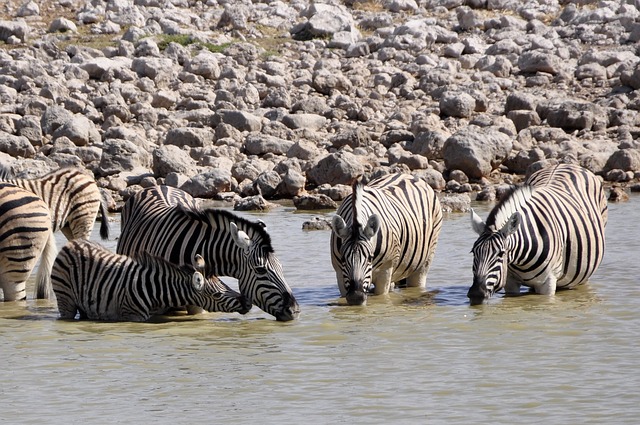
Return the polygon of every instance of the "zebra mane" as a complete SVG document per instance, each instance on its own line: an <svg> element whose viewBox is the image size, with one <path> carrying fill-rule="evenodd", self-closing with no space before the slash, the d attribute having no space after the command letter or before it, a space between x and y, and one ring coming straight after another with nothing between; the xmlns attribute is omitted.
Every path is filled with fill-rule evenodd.
<svg viewBox="0 0 640 425"><path fill-rule="evenodd" d="M528 185L524 185L520 186L514 186L501 200L493 209L487 218L486 223L486 228L492 227L495 229L501 228L507 221L514 212L522 209L522 206L527 204L533 195L535 188Z"/></svg>
<svg viewBox="0 0 640 425"><path fill-rule="evenodd" d="M362 179L357 179L354 183L352 187L352 214L353 212L352 221L352 229L353 237L357 238L361 229L363 228L366 223L366 217L363 216L362 211L362 203L363 199L364 185L361 180Z"/></svg>
<svg viewBox="0 0 640 425"><path fill-rule="evenodd" d="M264 223L260 221L254 222L226 210L214 208L196 208L182 204L178 204L175 208L193 219L211 224L216 224L222 222L232 222L236 224L240 230L258 235L262 241L263 249L268 253L274 253L271 237L267 231Z"/></svg>

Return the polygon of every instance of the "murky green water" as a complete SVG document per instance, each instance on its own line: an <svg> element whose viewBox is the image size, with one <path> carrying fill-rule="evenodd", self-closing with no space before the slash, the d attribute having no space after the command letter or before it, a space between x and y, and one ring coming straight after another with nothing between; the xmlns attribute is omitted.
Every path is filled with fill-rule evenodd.
<svg viewBox="0 0 640 425"><path fill-rule="evenodd" d="M16 424L64 423L71 424L297 423L450 424L494 423L635 424L640 420L640 316L638 312L640 264L640 197L633 197L630 203L610 204L607 247L604 263L588 285L550 297L495 298L487 305L470 307L465 296L471 277L471 245L475 239L466 214L447 215L426 291L406 290L371 299L365 308L348 307L340 300L329 258L329 231L301 231L301 224L314 216L285 209L264 215L289 282L303 308L299 321L281 324L255 308L248 315L210 314L166 322L137 324L58 321L54 302L42 301L0 304L0 360L2 365L0 422ZM477 207L485 217L488 206ZM115 249L115 240L106 245Z"/></svg>

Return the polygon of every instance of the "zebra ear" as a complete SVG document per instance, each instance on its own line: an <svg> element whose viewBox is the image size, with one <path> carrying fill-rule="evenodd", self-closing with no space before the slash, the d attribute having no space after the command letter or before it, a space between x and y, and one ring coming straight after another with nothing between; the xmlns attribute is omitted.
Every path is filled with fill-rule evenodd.
<svg viewBox="0 0 640 425"><path fill-rule="evenodd" d="M380 227L380 219L377 214L372 214L369 218L366 225L362 231L364 236L370 239L379 231Z"/></svg>
<svg viewBox="0 0 640 425"><path fill-rule="evenodd" d="M477 215L473 209L471 209L471 225L473 230L479 235L483 233L485 229L486 225L484 221Z"/></svg>
<svg viewBox="0 0 640 425"><path fill-rule="evenodd" d="M204 272L205 266L205 261L202 255L198 254L196 254L194 261L194 267L197 271L202 272Z"/></svg>
<svg viewBox="0 0 640 425"><path fill-rule="evenodd" d="M349 229L341 216L335 214L331 221L331 226L334 232L342 239L348 237L350 232Z"/></svg>
<svg viewBox="0 0 640 425"><path fill-rule="evenodd" d="M203 275L198 271L194 272L194 273L192 277L192 285L194 290L198 292L200 292L204 287L205 283L205 279Z"/></svg>
<svg viewBox="0 0 640 425"><path fill-rule="evenodd" d="M232 222L231 225L231 231L232 237L234 241L240 248L244 250L248 250L251 244L251 241L248 235L243 231L239 230L236 224Z"/></svg>
<svg viewBox="0 0 640 425"><path fill-rule="evenodd" d="M512 234L516 231L522 220L521 215L517 210L512 215L502 228L500 231L504 236L508 236Z"/></svg>

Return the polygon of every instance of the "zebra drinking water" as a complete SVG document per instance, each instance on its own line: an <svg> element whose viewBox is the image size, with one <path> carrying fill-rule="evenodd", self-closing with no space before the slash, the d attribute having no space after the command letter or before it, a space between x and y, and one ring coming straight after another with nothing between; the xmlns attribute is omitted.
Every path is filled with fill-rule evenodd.
<svg viewBox="0 0 640 425"><path fill-rule="evenodd" d="M57 252L55 241L51 227L51 219L49 209L45 203L37 196L31 192L8 183L0 183L0 287L2 288L4 301L22 300L26 298L26 282L38 260L42 259L37 274L35 297L40 298L49 298L51 294L50 272Z"/></svg>
<svg viewBox="0 0 640 425"><path fill-rule="evenodd" d="M0 168L0 180L8 182L38 195L49 207L52 220L53 232L60 230L68 240L81 238L89 240L98 211L101 211L101 221L100 234L103 240L109 237L109 225L106 204L94 179L86 174L81 169L64 168L51 172L41 177L33 179L24 179L14 178L7 168Z"/></svg>
<svg viewBox="0 0 640 425"><path fill-rule="evenodd" d="M433 189L422 179L406 174L392 174L372 180L366 186L358 182L353 185L353 193L344 200L332 220L331 251L332 264L336 273L340 293L350 305L363 305L372 286L375 295L388 293L395 283L406 280L408 286L425 287L427 274L434 255L443 218L440 203Z"/></svg>
<svg viewBox="0 0 640 425"><path fill-rule="evenodd" d="M263 222L252 222L228 211L211 208L200 208L193 198L182 190L165 186L154 186L140 191L126 202L122 211L121 235L117 247L117 253L136 256L146 251L154 255L163 257L176 264L190 264L197 253L204 255L207 266L205 275L230 276L238 279L239 290L251 302L280 321L294 320L299 315L299 306L284 277L282 267L273 249L270 237Z"/></svg>
<svg viewBox="0 0 640 425"><path fill-rule="evenodd" d="M144 254L135 259L126 256L113 253L97 244L86 240L75 240L67 243L61 250L54 263L51 276L53 289L55 293L61 319L74 319L78 313L81 319L113 321L147 321L151 315L163 313L169 309L187 304L198 306L208 311L247 313L252 306L243 296L231 289L217 278L206 279L203 274L205 264L201 256L196 256L195 267L184 266L177 267L163 259Z"/></svg>
<svg viewBox="0 0 640 425"><path fill-rule="evenodd" d="M504 288L507 294L519 294L521 285L531 287L536 293L551 295L561 288L571 288L583 283L595 272L603 258L605 246L605 228L608 216L607 203L601 182L589 171L576 165L560 164L541 169L530 176L523 185L515 189L492 210L485 224L475 212L471 211L472 227L480 236L473 245L473 283L467 294L472 303L478 303Z"/></svg>

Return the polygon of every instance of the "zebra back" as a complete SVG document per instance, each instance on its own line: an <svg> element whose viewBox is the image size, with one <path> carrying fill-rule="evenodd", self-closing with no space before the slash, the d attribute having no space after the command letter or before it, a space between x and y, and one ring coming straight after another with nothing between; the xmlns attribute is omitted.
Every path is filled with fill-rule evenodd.
<svg viewBox="0 0 640 425"><path fill-rule="evenodd" d="M24 179L14 178L6 167L0 173L0 179L30 191L39 196L49 207L51 214L53 232L61 230L69 240L78 238L89 239L99 210L101 214L101 221L100 234L103 239L108 239L109 233L108 213L105 201L94 179L79 169L63 168L34 179Z"/></svg>
<svg viewBox="0 0 640 425"><path fill-rule="evenodd" d="M154 186L140 191L126 202L122 211L122 228L117 247L118 253L134 256L146 251L177 264L190 264L197 253L203 255L207 264L206 275L231 276L236 278L242 294L258 307L280 320L291 320L297 316L299 307L285 279L281 264L274 251L269 233L263 223L250 221L228 211L211 208L200 208L193 198L181 190L165 186Z"/></svg>
<svg viewBox="0 0 640 425"><path fill-rule="evenodd" d="M163 259L145 253L136 259L113 253L97 244L84 240L74 240L65 245L56 258L52 272L52 280L61 318L73 319L79 311L80 317L96 320L117 320L146 321L151 315L162 313L169 309L189 304L198 306L208 311L237 312L246 313L251 307L241 295L230 288L217 278L206 279L198 267L176 266Z"/></svg>
<svg viewBox="0 0 640 425"><path fill-rule="evenodd" d="M356 183L352 194L345 199L338 209L334 222L331 243L332 263L337 274L339 288L343 296L354 290L365 293L370 290L369 285L373 284L377 293L386 293L389 284L409 279L411 285L424 286L427 272L436 249L437 242L442 223L442 211L437 196L431 187L423 180L407 174L391 174L376 179L365 185ZM383 272L387 273L390 282L374 282L376 274ZM359 286L361 281L363 288L351 289L352 285ZM378 286L388 285L384 290ZM361 302L354 297L355 304ZM340 226L346 230L340 231Z"/></svg>
<svg viewBox="0 0 640 425"><path fill-rule="evenodd" d="M0 183L0 285L3 290L5 302L26 297L26 281L40 258L41 260L36 281L35 298L47 298L51 296L50 274L53 261L57 251L51 227L51 219L48 206L38 197L32 193L9 183Z"/></svg>

